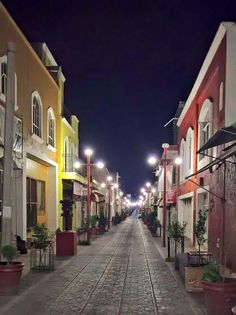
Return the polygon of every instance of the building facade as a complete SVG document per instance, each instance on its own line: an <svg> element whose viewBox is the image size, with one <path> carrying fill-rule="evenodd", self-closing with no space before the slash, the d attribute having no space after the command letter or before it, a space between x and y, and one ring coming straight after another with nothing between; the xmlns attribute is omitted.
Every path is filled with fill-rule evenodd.
<svg viewBox="0 0 236 315"><path fill-rule="evenodd" d="M58 126L55 119L58 115L58 95L59 87L49 72L23 34L0 2L0 70L1 68L0 83L1 127L2 143L4 140L4 110L6 103L7 63L7 48L8 42L13 42L16 48L15 57L15 136L15 142L18 152L14 156L16 166L14 170L13 179L13 202L12 225L12 236L18 234L25 239L27 234L31 233L34 226L38 223L43 223L52 230L57 229L58 215L57 211L58 199L57 189L58 167L58 139L56 135L58 131ZM1 155L5 154L3 146Z"/></svg>
<svg viewBox="0 0 236 315"><path fill-rule="evenodd" d="M236 175L232 162L234 161L234 151L225 158L221 158L223 150L227 150L227 144L217 145L197 153L211 138L219 129L232 125L236 120L236 108L235 104L236 90L234 86L236 79L236 28L235 23L221 23L184 107L177 123L179 130L179 152L183 162L180 166L180 179L178 197L178 221L187 221L187 235L194 245L193 224L197 221L199 210L208 209L208 246L214 257L220 261L224 255L224 262L236 269L236 257L233 253L227 254L226 249L235 245L236 230L234 225L236 221L235 212L236 205L234 200L235 190L232 183Z"/></svg>

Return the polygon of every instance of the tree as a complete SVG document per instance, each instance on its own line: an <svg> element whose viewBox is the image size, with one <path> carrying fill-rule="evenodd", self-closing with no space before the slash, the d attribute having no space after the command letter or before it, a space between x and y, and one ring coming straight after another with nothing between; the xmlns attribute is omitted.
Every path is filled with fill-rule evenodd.
<svg viewBox="0 0 236 315"><path fill-rule="evenodd" d="M206 243L207 239L206 236L207 228L206 224L208 216L208 210L199 210L198 220L197 221L194 225L194 234L197 240L198 248L198 262L200 266L201 245L202 246Z"/></svg>

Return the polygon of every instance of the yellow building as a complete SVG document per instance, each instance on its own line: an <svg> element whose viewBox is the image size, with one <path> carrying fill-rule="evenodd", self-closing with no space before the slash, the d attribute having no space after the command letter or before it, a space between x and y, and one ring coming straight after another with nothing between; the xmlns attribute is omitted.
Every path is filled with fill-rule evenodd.
<svg viewBox="0 0 236 315"><path fill-rule="evenodd" d="M71 115L68 109L64 105L64 90L65 78L61 70L61 67L59 67L45 43L36 43L34 47L38 55L53 77L59 86L58 95L58 115L56 118L56 123L58 127L56 136L58 143L58 222L58 226L60 229L64 229L64 223L61 215L62 213L60 201L65 199L74 200L72 219L69 225L71 229L76 230L81 224L83 213L83 201L86 202L86 199L84 195L85 190L82 185L86 185L86 178L79 173L74 164L79 158L79 121L75 115Z"/></svg>
<svg viewBox="0 0 236 315"><path fill-rule="evenodd" d="M37 223L45 223L50 230L55 231L58 225L58 193L57 189L58 175L59 133L59 125L57 122L59 118L59 110L58 106L60 91L59 86L48 68L42 61L4 7L0 1L0 96L0 133L1 141L4 145L4 123L6 100L7 68L8 63L7 56L7 48L8 42L13 42L16 48L15 57L15 145L18 149L14 151L14 158L15 162L14 167L13 182L12 193L13 197L12 212L12 237L17 234L26 239L27 232L30 234ZM0 153L0 158L4 153L4 147ZM49 53L47 58L51 58Z"/></svg>

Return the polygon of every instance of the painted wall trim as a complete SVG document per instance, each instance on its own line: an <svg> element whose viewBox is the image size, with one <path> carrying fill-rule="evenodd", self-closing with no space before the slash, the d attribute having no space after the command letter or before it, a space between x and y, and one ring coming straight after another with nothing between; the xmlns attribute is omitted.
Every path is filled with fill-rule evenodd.
<svg viewBox="0 0 236 315"><path fill-rule="evenodd" d="M230 27L235 26L235 22L222 22L219 27L212 43L203 63L199 73L191 91L186 102L179 118L177 122L177 126L179 127L183 120L201 84L212 61L227 31Z"/></svg>

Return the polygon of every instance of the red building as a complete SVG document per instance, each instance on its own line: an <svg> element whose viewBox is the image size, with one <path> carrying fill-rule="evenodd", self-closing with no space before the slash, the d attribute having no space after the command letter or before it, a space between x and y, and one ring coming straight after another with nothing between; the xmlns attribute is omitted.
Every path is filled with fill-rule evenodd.
<svg viewBox="0 0 236 315"><path fill-rule="evenodd" d="M178 220L187 222L186 236L195 242L193 234L193 225L197 218L200 209L209 209L208 226L208 246L215 259L228 263L228 267L236 270L236 252L234 248L236 241L236 173L235 164L236 144L234 145L236 138L233 127L223 130L221 128L232 126L236 120L236 23L221 23L186 102L177 123L179 130L179 151L183 161L180 167L180 179L178 197ZM201 154L197 152L202 148Z"/></svg>

